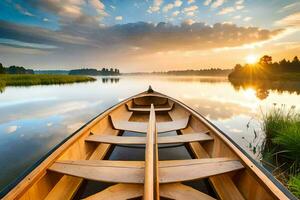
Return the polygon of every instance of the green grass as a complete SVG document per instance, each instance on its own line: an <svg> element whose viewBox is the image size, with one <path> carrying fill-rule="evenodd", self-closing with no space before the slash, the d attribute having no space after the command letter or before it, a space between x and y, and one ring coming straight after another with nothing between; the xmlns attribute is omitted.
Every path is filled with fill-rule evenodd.
<svg viewBox="0 0 300 200"><path fill-rule="evenodd" d="M290 177L289 181L288 182L288 187L291 192L298 198L300 198L300 174L298 174L298 175Z"/></svg>
<svg viewBox="0 0 300 200"><path fill-rule="evenodd" d="M0 87L4 88L6 86L19 86L40 85L61 84L74 83L91 81L95 81L97 79L90 77L85 76L67 75L49 75L39 74L35 75L23 74L2 74L4 75L0 75Z"/></svg>
<svg viewBox="0 0 300 200"><path fill-rule="evenodd" d="M280 171L280 175L284 174L284 178L280 178L288 187L297 197L300 197L300 133L300 113L298 113L294 107L288 109L284 106L279 107L275 105L268 113L264 115L263 120L263 129L266 137L264 146L262 152L263 160L275 166L275 171Z"/></svg>
<svg viewBox="0 0 300 200"><path fill-rule="evenodd" d="M274 152L276 152L278 157L286 161L294 162L298 167L300 162L300 114L296 112L295 108L286 109L284 106L280 107L275 107L269 111L265 116L264 114L263 123L263 129L265 133L266 137L266 143L269 153L271 149Z"/></svg>

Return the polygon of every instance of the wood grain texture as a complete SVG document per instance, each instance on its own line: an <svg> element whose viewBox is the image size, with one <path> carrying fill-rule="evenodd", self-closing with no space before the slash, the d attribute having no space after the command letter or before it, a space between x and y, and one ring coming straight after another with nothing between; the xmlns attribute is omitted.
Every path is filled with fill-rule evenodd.
<svg viewBox="0 0 300 200"><path fill-rule="evenodd" d="M146 183L145 178L146 176L150 179L156 176L154 172L154 164L148 161L148 169L144 170L144 161L87 161L83 160L81 161L59 161L55 163L49 168L50 170L66 174L91 180L118 183ZM158 173L159 175L159 183L168 183L186 181L200 179L216 175L243 169L243 165L240 164L239 161L233 160L229 158L212 158L210 159L203 159L181 160L159 161Z"/></svg>
<svg viewBox="0 0 300 200"><path fill-rule="evenodd" d="M135 144L146 144L146 137L128 137L122 136L102 135L89 135L85 140L89 142L105 143L112 144L128 144L126 145ZM213 140L213 138L205 133L195 133L191 134L171 136L158 137L158 144L172 144L179 143L196 142L200 142L209 141Z"/></svg>
<svg viewBox="0 0 300 200"><path fill-rule="evenodd" d="M116 119L112 116L111 115L111 120L114 128L118 130L130 131L133 132L146 133L147 131L148 123L142 122L135 122L122 120ZM186 128L187 125L189 120L189 117L181 119L180 119L168 122L161 122L157 123L157 132L160 133L166 132L183 129Z"/></svg>
<svg viewBox="0 0 300 200"><path fill-rule="evenodd" d="M147 132L146 142L145 155L145 160L144 181L144 192L143 199L146 200L155 200L159 199L159 180L158 159L158 153L157 134L156 123L154 107L152 103L151 105L150 114Z"/></svg>
<svg viewBox="0 0 300 200"><path fill-rule="evenodd" d="M106 199L115 200L120 200L137 198L142 196L143 194L143 186L140 184L116 184L102 191L88 197L83 200L108 200ZM214 198L210 197L210 196L188 186L184 185L180 183L174 183L170 184L162 184L160 187L160 197L169 198L167 199L187 200L185 199L194 200L215 200Z"/></svg>

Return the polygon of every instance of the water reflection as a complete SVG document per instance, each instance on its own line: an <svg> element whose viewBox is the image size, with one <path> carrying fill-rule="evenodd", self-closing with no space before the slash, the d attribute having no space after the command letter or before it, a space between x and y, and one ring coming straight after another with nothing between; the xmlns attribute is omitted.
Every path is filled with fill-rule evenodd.
<svg viewBox="0 0 300 200"><path fill-rule="evenodd" d="M102 78L102 83L118 83L120 79L121 78L104 77L106 78Z"/></svg>
<svg viewBox="0 0 300 200"><path fill-rule="evenodd" d="M295 93L282 92L287 88L280 87L277 91L274 85L266 87L251 87L233 84L228 82L226 77L209 77L135 76L122 76L122 81L117 77L100 77L94 82L65 85L32 86L28 87L6 87L4 92L0 94L0 190L45 154L57 144L95 116L123 99L145 90L151 85L156 90L182 101L206 117L220 128L241 146L248 150L249 142L254 139L253 128L247 128L248 121L252 120L255 125L255 129L259 129L259 121L255 120L261 109L266 109L275 103L279 104L283 103L288 106L299 105L300 99L300 87L297 83L290 91ZM123 154L124 147L118 147L112 157ZM262 88L260 94L257 93L258 88ZM165 149L161 149L161 154L163 155ZM186 153L180 151L184 157ZM252 151L247 152L255 156Z"/></svg>
<svg viewBox="0 0 300 200"><path fill-rule="evenodd" d="M236 90L252 88L256 91L256 97L262 100L266 99L269 95L270 94L270 90L276 91L279 93L287 92L292 93L296 93L298 96L300 93L300 82L292 81L279 81L259 80L251 80L253 81L247 80L231 80L230 82Z"/></svg>

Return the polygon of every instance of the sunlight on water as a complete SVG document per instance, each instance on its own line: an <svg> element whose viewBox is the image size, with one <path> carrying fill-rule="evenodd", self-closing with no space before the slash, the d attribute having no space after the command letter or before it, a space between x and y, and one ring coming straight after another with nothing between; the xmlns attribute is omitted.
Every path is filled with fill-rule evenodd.
<svg viewBox="0 0 300 200"><path fill-rule="evenodd" d="M251 85L236 83L230 84L225 77L218 78L212 77L181 77L123 76L119 78L100 78L95 82L65 85L34 86L28 87L7 87L0 95L0 167L2 171L0 178L0 188L11 181L40 158L61 141L91 119L111 106L129 97L145 90L151 85L153 89L182 101L209 119L252 155L256 157L249 147L249 143L260 145L263 138L259 126L260 114L273 106L273 103L284 104L288 107L294 105L298 106L300 101L300 85L294 83L290 85L277 84L277 91L274 85L267 83L262 83ZM261 134L254 140L254 130ZM246 126L250 121L250 127Z"/></svg>

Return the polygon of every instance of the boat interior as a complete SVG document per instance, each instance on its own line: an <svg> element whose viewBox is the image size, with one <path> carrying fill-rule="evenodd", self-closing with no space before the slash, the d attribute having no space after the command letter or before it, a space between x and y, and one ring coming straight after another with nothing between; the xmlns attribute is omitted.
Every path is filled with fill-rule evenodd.
<svg viewBox="0 0 300 200"><path fill-rule="evenodd" d="M34 199L151 199L263 199L265 200L281 198L280 190L268 180L264 180L264 175L244 156L232 145L228 139L203 118L183 104L173 99L153 91L152 93L143 93L128 99L102 113L75 133L54 151L35 169L22 181L8 193L7 198Z"/></svg>

